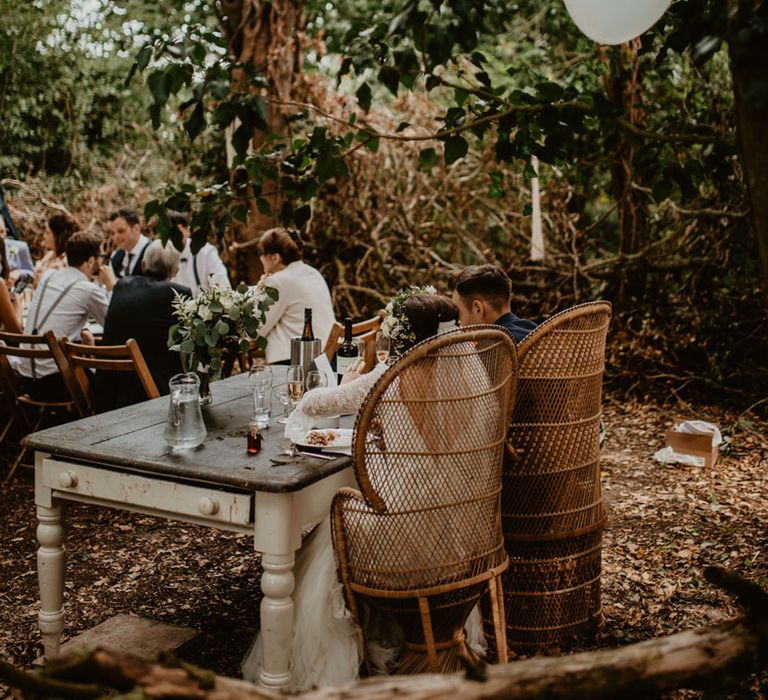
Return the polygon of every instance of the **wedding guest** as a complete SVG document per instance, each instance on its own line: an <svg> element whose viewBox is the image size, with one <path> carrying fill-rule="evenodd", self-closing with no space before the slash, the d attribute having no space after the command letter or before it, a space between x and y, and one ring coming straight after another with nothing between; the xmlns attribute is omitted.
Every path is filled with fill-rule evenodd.
<svg viewBox="0 0 768 700"><path fill-rule="evenodd" d="M116 278L141 274L141 261L150 241L141 231L139 216L130 209L119 209L110 214L109 219L112 238L115 249L112 255L111 264Z"/></svg>
<svg viewBox="0 0 768 700"><path fill-rule="evenodd" d="M18 294L15 293L13 281L9 277L9 271L4 247L0 247L0 326L5 332L22 333L22 310L21 301Z"/></svg>
<svg viewBox="0 0 768 700"><path fill-rule="evenodd" d="M290 693L345 683L357 677L361 659L357 632L344 600L342 588L336 573L337 565L332 543L329 522L327 517L306 540L296 560L294 599L294 631L290 651ZM384 322L402 341L399 353L439 332L455 329L459 311L449 299L437 295L431 287L429 291L416 288L398 295L403 302L393 309L390 323ZM304 395L295 412L301 422L301 414L316 417L359 412L371 388L389 367L381 362L375 369L335 388L314 389ZM368 622L369 657L381 672L393 661L402 643L402 632L389 616L376 616L372 610ZM419 425L403 423L382 425L389 449L413 449L421 438ZM257 683L262 663L261 644L258 636L242 663L243 678ZM473 647L481 646L484 640L479 615L475 612L468 626L468 638ZM436 488L448 488L450 477L448 473L436 472ZM407 494L402 494L400 506L408 510ZM291 430L292 415L285 429ZM466 377L456 376L456 382L464 381ZM485 374L474 372L475 377ZM436 394L442 389L435 387Z"/></svg>
<svg viewBox="0 0 768 700"><path fill-rule="evenodd" d="M142 261L143 274L126 277L118 281L114 288L104 324L102 345L124 344L129 337L136 340L160 394L169 394L168 382L173 375L182 371L180 353L168 351L167 340L170 327L176 323L173 308L173 302L177 294L187 298L192 297L189 288L170 281L178 271L180 254L169 240L164 247L161 241L155 239L147 248ZM95 378L94 393L96 409L99 413L146 400L146 394L135 373L98 371Z"/></svg>
<svg viewBox="0 0 768 700"><path fill-rule="evenodd" d="M463 326L479 324L489 324L501 326L507 331L517 344L538 325L534 322L519 317L511 312L511 281L505 272L496 266L488 265L470 266L453 275L449 280L453 290L452 298L459 310L459 325Z"/></svg>
<svg viewBox="0 0 768 700"><path fill-rule="evenodd" d="M325 343L335 320L330 291L326 282L318 270L302 261L303 243L298 231L275 227L265 232L259 241L259 251L264 273L257 287L267 286L276 288L280 296L267 312L266 320L259 333L267 339L266 357L267 363L284 363L290 360L290 339L302 336L305 308L311 308L314 336Z"/></svg>
<svg viewBox="0 0 768 700"><path fill-rule="evenodd" d="M90 315L100 324L104 322L109 301L107 290L92 280L99 278L101 263L100 250L103 238L97 233L81 231L72 235L66 245L68 266L59 270L48 270L40 279L31 302L24 329L25 334L41 334L52 329L57 337L66 337L73 341L80 341L86 321ZM24 357L15 363L15 368L25 381L26 387L33 397L48 401L69 401L69 393L53 359L32 360Z"/></svg>
<svg viewBox="0 0 768 700"><path fill-rule="evenodd" d="M0 215L0 237L3 241L4 254L8 271L8 278L15 282L21 279L33 280L35 275L34 266L28 244L24 241L11 238L7 236L7 232L6 223L4 217Z"/></svg>
<svg viewBox="0 0 768 700"><path fill-rule="evenodd" d="M43 246L46 251L42 258L35 265L35 274L39 279L45 271L52 269L57 271L67 265L66 252L66 244L69 239L79 228L77 221L70 214L55 214L48 219L45 234L43 238Z"/></svg>
<svg viewBox="0 0 768 700"><path fill-rule="evenodd" d="M232 288L226 268L223 263L216 248L207 241L198 252L193 254L191 250L191 235L188 215L184 213L169 211L169 219L172 225L177 227L181 234L183 243L178 270L173 281L190 289L194 298L199 292L209 290L213 278L221 287Z"/></svg>

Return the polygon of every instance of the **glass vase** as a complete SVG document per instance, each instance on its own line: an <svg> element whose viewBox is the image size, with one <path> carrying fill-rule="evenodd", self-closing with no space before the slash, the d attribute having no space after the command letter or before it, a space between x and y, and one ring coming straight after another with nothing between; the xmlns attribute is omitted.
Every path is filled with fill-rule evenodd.
<svg viewBox="0 0 768 700"><path fill-rule="evenodd" d="M198 371L197 368L201 364L199 358L193 353L182 353L181 358L182 362L182 366L185 372L193 372L198 376L200 384L200 405L205 406L212 404L212 396L210 384L211 378L207 372Z"/></svg>

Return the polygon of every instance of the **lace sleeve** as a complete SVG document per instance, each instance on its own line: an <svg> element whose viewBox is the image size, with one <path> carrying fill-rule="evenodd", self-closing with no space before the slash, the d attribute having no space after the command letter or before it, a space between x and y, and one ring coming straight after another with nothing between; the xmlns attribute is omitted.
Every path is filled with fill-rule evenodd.
<svg viewBox="0 0 768 700"><path fill-rule="evenodd" d="M357 413L371 388L388 367L384 363L380 363L371 371L346 384L336 387L315 389L305 395L297 406L304 414L314 417Z"/></svg>

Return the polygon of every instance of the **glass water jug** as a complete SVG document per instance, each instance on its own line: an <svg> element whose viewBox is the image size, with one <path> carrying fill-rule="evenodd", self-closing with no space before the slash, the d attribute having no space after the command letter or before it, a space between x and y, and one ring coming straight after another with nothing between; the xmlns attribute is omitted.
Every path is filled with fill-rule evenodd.
<svg viewBox="0 0 768 700"><path fill-rule="evenodd" d="M200 382L198 376L194 373L190 372L175 375L169 380L170 396L169 411L164 433L164 438L172 447L181 448L191 448L200 445L204 440L207 433L200 405Z"/></svg>

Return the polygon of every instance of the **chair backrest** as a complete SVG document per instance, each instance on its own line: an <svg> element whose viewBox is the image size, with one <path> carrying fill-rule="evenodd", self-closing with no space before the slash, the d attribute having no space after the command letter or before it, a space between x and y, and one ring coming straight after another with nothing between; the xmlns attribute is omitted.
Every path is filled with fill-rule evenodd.
<svg viewBox="0 0 768 700"><path fill-rule="evenodd" d="M505 462L502 501L502 520L506 539L555 538L577 534L598 526L604 520L599 473L599 426L606 337L611 315L611 303L600 301L582 304L551 317L528 335L518 346L519 369L516 401L509 433L509 443Z"/></svg>
<svg viewBox="0 0 768 700"><path fill-rule="evenodd" d="M501 472L510 405L514 398L517 364L515 346L504 330L485 326L458 330L426 340L407 352L381 376L370 392L357 419L353 441L354 468L361 493L373 510L372 518L362 527L366 537L358 537L357 550L365 549L364 539L376 550L376 563L369 562L365 580L408 588L445 583L470 577L499 564L504 554L500 520Z"/></svg>
<svg viewBox="0 0 768 700"><path fill-rule="evenodd" d="M365 344L364 357L365 361L364 372L370 371L376 363L375 344L376 336L381 327L383 316L380 314L374 317L359 322L352 325L352 333L355 338ZM343 342L344 334L344 325L338 322L334 322L325 345L324 352L330 362L339 346Z"/></svg>
<svg viewBox="0 0 768 700"><path fill-rule="evenodd" d="M32 361L52 358L53 354L47 338L43 335L20 334L0 331L0 370L5 384L13 399L18 400L22 393L16 374L8 358L13 357L31 359ZM44 406L45 402L25 400L26 403L32 403Z"/></svg>
<svg viewBox="0 0 768 700"><path fill-rule="evenodd" d="M80 344L71 342L66 337L59 340L62 357L66 360L65 371L60 364L60 371L70 373L68 384L71 388L80 415L94 415L96 411L91 391L91 381L85 371L86 368L113 372L135 372L149 400L161 396L139 347L135 339L128 339L125 344L106 346ZM62 361L61 354L54 352L58 364Z"/></svg>

